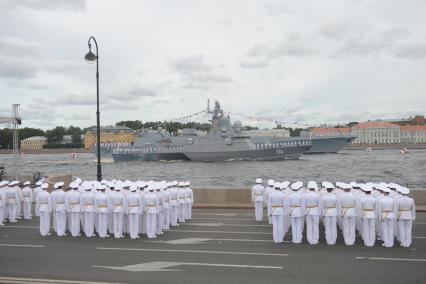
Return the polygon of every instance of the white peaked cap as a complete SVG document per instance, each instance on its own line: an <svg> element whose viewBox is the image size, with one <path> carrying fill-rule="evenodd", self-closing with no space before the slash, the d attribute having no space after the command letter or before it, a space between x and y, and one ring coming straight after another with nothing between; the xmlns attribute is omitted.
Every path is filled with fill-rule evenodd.
<svg viewBox="0 0 426 284"><path fill-rule="evenodd" d="M292 184L291 183L291 187L293 190L297 190L300 189L303 185L303 183L299 181L296 182Z"/></svg>
<svg viewBox="0 0 426 284"><path fill-rule="evenodd" d="M328 189L333 189L334 187L334 185L330 182L325 181L325 182L322 183L325 188Z"/></svg>
<svg viewBox="0 0 426 284"><path fill-rule="evenodd" d="M69 185L70 188L74 189L78 188L78 183L75 182L71 182Z"/></svg>
<svg viewBox="0 0 426 284"><path fill-rule="evenodd" d="M172 186L174 186L178 185L178 182L177 181L173 181L172 184Z"/></svg>
<svg viewBox="0 0 426 284"><path fill-rule="evenodd" d="M314 181L309 181L307 187L310 189L318 189L318 186L316 182Z"/></svg>
<svg viewBox="0 0 426 284"><path fill-rule="evenodd" d="M37 180L36 185L40 186L42 183L42 181L38 181Z"/></svg>
<svg viewBox="0 0 426 284"><path fill-rule="evenodd" d="M184 186L184 182L180 182L179 181L178 186L182 187L180 186Z"/></svg>
<svg viewBox="0 0 426 284"><path fill-rule="evenodd" d="M108 182L108 181L104 179L99 182L102 184L107 184Z"/></svg>
<svg viewBox="0 0 426 284"><path fill-rule="evenodd" d="M132 192L136 192L137 188L137 186L133 184L133 185L130 186L130 191Z"/></svg>
<svg viewBox="0 0 426 284"><path fill-rule="evenodd" d="M262 179L260 178L258 178L254 181L258 184L262 183Z"/></svg>
<svg viewBox="0 0 426 284"><path fill-rule="evenodd" d="M43 183L41 186L42 189L47 189L49 185L47 184L49 183Z"/></svg>
<svg viewBox="0 0 426 284"><path fill-rule="evenodd" d="M274 183L274 188L281 188L281 183L277 182Z"/></svg>
<svg viewBox="0 0 426 284"><path fill-rule="evenodd" d="M411 192L410 191L409 189L405 187L401 187L401 193L405 195L407 195Z"/></svg>
<svg viewBox="0 0 426 284"><path fill-rule="evenodd" d="M22 184L25 186L26 185L30 185L31 184L30 181L26 181Z"/></svg>
<svg viewBox="0 0 426 284"><path fill-rule="evenodd" d="M381 185L380 187L383 192L390 193L390 189L388 188L386 187L388 186Z"/></svg>
<svg viewBox="0 0 426 284"><path fill-rule="evenodd" d="M98 184L97 189L102 190L106 189L106 185L101 183L102 184Z"/></svg>
<svg viewBox="0 0 426 284"><path fill-rule="evenodd" d="M268 185L271 186L275 185L274 184L274 180L273 179L269 179L268 181Z"/></svg>
<svg viewBox="0 0 426 284"><path fill-rule="evenodd" d="M5 181L0 181L0 186L3 186L7 184L9 182Z"/></svg>

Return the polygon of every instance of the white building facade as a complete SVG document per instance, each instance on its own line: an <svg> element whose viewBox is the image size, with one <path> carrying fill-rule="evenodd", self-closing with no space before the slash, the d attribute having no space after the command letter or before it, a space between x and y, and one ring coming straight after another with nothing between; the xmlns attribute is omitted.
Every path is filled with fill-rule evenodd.
<svg viewBox="0 0 426 284"><path fill-rule="evenodd" d="M352 134L358 137L352 142L355 144L397 144L401 143L401 127L398 125L383 121L368 121L357 125L352 128Z"/></svg>

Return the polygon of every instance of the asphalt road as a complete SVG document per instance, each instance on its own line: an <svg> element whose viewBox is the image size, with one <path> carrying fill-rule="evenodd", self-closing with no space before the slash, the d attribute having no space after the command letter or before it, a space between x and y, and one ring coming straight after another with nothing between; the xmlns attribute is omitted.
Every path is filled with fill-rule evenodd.
<svg viewBox="0 0 426 284"><path fill-rule="evenodd" d="M171 230L155 240L149 240L145 237L136 240L107 238L107 239L65 236L61 238L56 236L40 237L38 229L38 219L25 221L21 220L17 224L0 227L0 283L79 283L83 281L118 283L324 283L426 283L426 213L419 213L413 227L414 240L411 248L403 248L398 245L393 248L385 248L378 244L372 248L364 247L359 236L354 246L344 246L340 232L337 245L329 246L325 244L323 231L319 245L311 246L305 242L298 245L288 242L291 236L287 234L285 244L277 245L272 242L271 227L265 221L261 223L255 222L252 212L248 210L222 210L194 209L193 220Z"/></svg>

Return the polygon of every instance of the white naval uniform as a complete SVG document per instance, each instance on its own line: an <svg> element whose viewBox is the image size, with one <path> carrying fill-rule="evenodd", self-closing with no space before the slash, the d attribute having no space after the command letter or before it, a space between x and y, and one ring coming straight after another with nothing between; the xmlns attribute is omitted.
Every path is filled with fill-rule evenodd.
<svg viewBox="0 0 426 284"><path fill-rule="evenodd" d="M125 204L126 202L124 194L116 191L111 196L112 201L113 227L114 238L119 238L123 237L123 223L124 215L126 208Z"/></svg>
<svg viewBox="0 0 426 284"><path fill-rule="evenodd" d="M61 236L65 235L66 229L66 216L67 218L66 209L65 198L66 194L62 189L58 189L53 193L51 194L52 202L53 213L55 217L53 220L56 222L55 229L57 236Z"/></svg>
<svg viewBox="0 0 426 284"><path fill-rule="evenodd" d="M15 187L8 187L5 194L7 199L6 205L7 207L7 214L10 222L12 223L16 223L17 213L17 207L19 202L20 204L18 193Z"/></svg>
<svg viewBox="0 0 426 284"><path fill-rule="evenodd" d="M193 192L191 188L187 187L185 189L186 193L185 194L186 200L185 205L186 203L186 219L192 219L192 208L194 196L193 198Z"/></svg>
<svg viewBox="0 0 426 284"><path fill-rule="evenodd" d="M268 208L271 215L271 218L273 230L273 239L274 243L282 243L284 238L284 230L283 225L284 227L283 218L285 205L284 194L278 190L273 190L275 191L268 194Z"/></svg>
<svg viewBox="0 0 426 284"><path fill-rule="evenodd" d="M40 232L41 236L45 236L49 235L50 225L50 214L52 210L52 203L50 193L44 190L45 191L40 192L37 198L36 203L36 210L38 210L40 214Z"/></svg>
<svg viewBox="0 0 426 284"><path fill-rule="evenodd" d="M354 195L350 192L341 192L338 205L339 213L341 218L344 241L346 245L352 245L355 243L355 239L356 231L355 233L356 223L356 199Z"/></svg>
<svg viewBox="0 0 426 284"><path fill-rule="evenodd" d="M393 197L388 196L384 196L379 199L378 205L378 209L379 217L381 228L381 237L383 241L383 246L388 247L392 247L394 243L393 224L395 217L395 206Z"/></svg>
<svg viewBox="0 0 426 284"><path fill-rule="evenodd" d="M96 195L95 200L95 209L97 213L98 216L97 221L98 223L97 228L97 232L100 238L104 238L108 236L108 229L109 217L111 210L111 200L109 196L104 192L101 192Z"/></svg>
<svg viewBox="0 0 426 284"><path fill-rule="evenodd" d="M15 186L15 188L18 194L18 199L17 203L16 212L17 219L21 219L21 215L22 207L23 197L22 190L19 186Z"/></svg>
<svg viewBox="0 0 426 284"><path fill-rule="evenodd" d="M253 186L252 191L252 202L254 203L255 209L255 220L258 221L262 221L263 219L263 212L265 188L261 185L259 184L257 184Z"/></svg>
<svg viewBox="0 0 426 284"><path fill-rule="evenodd" d="M128 225L130 238L133 239L139 238L138 233L139 235L139 218L141 214L142 206L142 201L138 192L131 192L127 194L126 199L128 218Z"/></svg>
<svg viewBox="0 0 426 284"><path fill-rule="evenodd" d="M266 187L265 191L264 202L267 204L264 204L268 207L266 208L269 208L267 203L269 198L269 194L275 191L274 186L269 186L267 187ZM267 216L268 214L268 224L272 224L271 215L271 213L268 209Z"/></svg>
<svg viewBox="0 0 426 284"><path fill-rule="evenodd" d="M164 220L164 224L163 229L166 230L170 229L170 221L171 209L170 196L170 192L167 190L162 191L162 192L164 200L163 207Z"/></svg>
<svg viewBox="0 0 426 284"><path fill-rule="evenodd" d="M186 213L185 196L185 191L182 187L178 187L180 188L177 188L177 200L179 205L178 216L178 221L181 223L185 222Z"/></svg>
<svg viewBox="0 0 426 284"><path fill-rule="evenodd" d="M292 242L298 244L302 242L303 235L304 217L305 208L302 201L303 197L301 193L297 191L293 191L293 192L289 194L287 200L286 205L289 215L291 223L292 233Z"/></svg>
<svg viewBox="0 0 426 284"><path fill-rule="evenodd" d="M399 239L401 243L401 246L406 247L410 247L412 240L412 223L416 217L415 208L415 204L413 199L407 196L402 196L397 200L396 207L398 226Z"/></svg>
<svg viewBox="0 0 426 284"><path fill-rule="evenodd" d="M374 246L376 233L375 232L376 208L376 200L371 194L367 194L360 198L359 209L359 214L361 218L362 226L362 236L364 243L364 245L370 247Z"/></svg>
<svg viewBox="0 0 426 284"><path fill-rule="evenodd" d="M83 225L83 230L86 236L87 237L91 237L95 236L94 233L95 212L94 201L94 193L90 191L87 191L81 195L81 207L83 215L84 220Z"/></svg>
<svg viewBox="0 0 426 284"><path fill-rule="evenodd" d="M141 208L140 212L139 223L139 234L146 234L146 215L143 209ZM142 202L145 194L145 191L143 189L138 191L139 197L141 200Z"/></svg>
<svg viewBox="0 0 426 284"><path fill-rule="evenodd" d="M43 191L44 190L40 187L42 186L38 186L34 189L33 196L34 194L33 198L34 202L35 202L39 193ZM35 212L35 216L37 216L38 218L39 214L39 213L36 209Z"/></svg>
<svg viewBox="0 0 426 284"><path fill-rule="evenodd" d="M303 202L306 212L305 211L306 221L306 226L307 230L306 235L308 243L314 245L319 243L319 221L321 213L321 204L320 195L314 191L311 190L304 195Z"/></svg>
<svg viewBox="0 0 426 284"><path fill-rule="evenodd" d="M27 186L22 189L23 201L23 211L24 219L31 219L31 210L32 202L34 201L33 194L33 189Z"/></svg>
<svg viewBox="0 0 426 284"><path fill-rule="evenodd" d="M337 235L336 219L337 213L337 196L333 193L327 192L323 194L321 204L322 211L323 221L325 228L325 233L326 241L328 245L333 245L336 243Z"/></svg>
<svg viewBox="0 0 426 284"><path fill-rule="evenodd" d="M157 199L158 199L157 195L153 192L148 192L150 193L145 194L143 201L143 206L144 212L146 215L146 227L147 237L150 238L155 238L156 236L156 231L157 227L156 223L157 219Z"/></svg>
<svg viewBox="0 0 426 284"><path fill-rule="evenodd" d="M5 192L6 192L4 188L0 188L0 225L4 225L4 223L3 223L5 218L6 208L6 196Z"/></svg>
<svg viewBox="0 0 426 284"><path fill-rule="evenodd" d="M163 210L164 198L161 190L156 192L157 198L157 206L156 211L157 215L157 219L156 226L157 224L156 234L158 235L163 234L164 218Z"/></svg>
<svg viewBox="0 0 426 284"><path fill-rule="evenodd" d="M169 189L170 195L171 215L170 213L171 225L174 226L178 226L178 218L179 204L177 198L178 194L177 193L177 189L174 187L173 187Z"/></svg>
<svg viewBox="0 0 426 284"><path fill-rule="evenodd" d="M65 196L65 201L66 209L69 215L69 223L68 227L71 234L74 237L80 236L80 223L81 215L80 197L81 195L79 191L75 189L72 190L67 192Z"/></svg>

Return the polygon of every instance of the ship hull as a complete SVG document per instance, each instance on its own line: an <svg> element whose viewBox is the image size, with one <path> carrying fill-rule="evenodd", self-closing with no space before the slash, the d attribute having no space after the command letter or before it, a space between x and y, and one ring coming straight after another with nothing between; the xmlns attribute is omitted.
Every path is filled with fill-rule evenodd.
<svg viewBox="0 0 426 284"><path fill-rule="evenodd" d="M202 162L212 162L235 161L240 161L244 160L255 161L267 161L288 160L292 160L299 159L300 156L309 149L310 145L307 146L289 147L266 149L256 150L228 151L216 152L183 152L191 161Z"/></svg>
<svg viewBox="0 0 426 284"><path fill-rule="evenodd" d="M342 150L352 142L356 137L350 136L352 137L312 137L311 141L312 143L312 147L304 154L318 154L337 153Z"/></svg>
<svg viewBox="0 0 426 284"><path fill-rule="evenodd" d="M173 153L116 153L118 154L113 153L112 156L115 162L139 161L164 161L185 160L189 160L187 156L180 152L177 152Z"/></svg>

